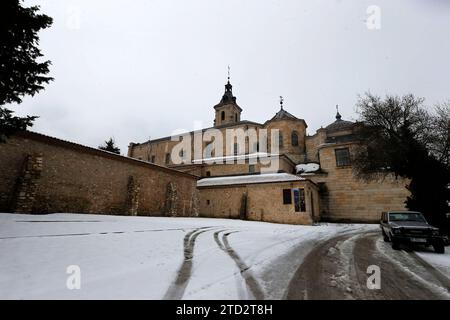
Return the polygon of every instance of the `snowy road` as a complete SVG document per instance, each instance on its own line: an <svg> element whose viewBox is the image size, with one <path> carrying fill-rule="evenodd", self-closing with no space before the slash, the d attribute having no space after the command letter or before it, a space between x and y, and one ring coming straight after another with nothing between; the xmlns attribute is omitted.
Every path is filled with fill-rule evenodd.
<svg viewBox="0 0 450 320"><path fill-rule="evenodd" d="M411 252L393 250L388 243L383 242L380 232L377 230L369 232L359 232L336 237L325 242L312 250L298 270L292 280L287 293L287 299L418 299L422 300L437 299L450 299L450 280L445 276L415 254ZM380 287L376 289L367 287L367 279L373 272L367 273L368 266L378 266L380 271Z"/></svg>
<svg viewBox="0 0 450 320"><path fill-rule="evenodd" d="M142 217L60 214L36 216L9 214L0 214L0 298L5 299L231 299L266 299L305 298L305 289L309 298L320 298L314 286L304 285L304 277L318 280L333 298L358 298L361 285L366 283L367 276L365 272L367 256L356 254L353 262L353 254L366 251L380 255L384 266L400 263L410 266L411 255L407 252L399 263L390 254L391 249L378 241L378 227L374 225L346 224L324 224L317 226L298 226L223 219ZM428 286L426 274L415 269L408 269L417 283L437 297L447 297L443 283L435 279ZM80 268L81 289L69 290L66 284L71 275L66 272L68 267L74 265ZM329 288L330 283L338 285L335 291ZM382 281L388 281L388 277L382 272ZM374 292L373 298L386 297ZM313 265L314 255L319 265ZM348 282L344 287L339 281Z"/></svg>

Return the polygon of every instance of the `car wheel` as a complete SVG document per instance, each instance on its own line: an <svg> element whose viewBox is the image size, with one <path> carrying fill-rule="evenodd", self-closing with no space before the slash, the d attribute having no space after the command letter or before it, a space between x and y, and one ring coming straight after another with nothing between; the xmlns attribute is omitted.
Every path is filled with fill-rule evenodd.
<svg viewBox="0 0 450 320"><path fill-rule="evenodd" d="M443 243L437 243L439 244L434 244L433 247L436 253L442 254L445 253L445 247Z"/></svg>
<svg viewBox="0 0 450 320"><path fill-rule="evenodd" d="M392 249L396 250L400 250L400 244L398 240L392 239Z"/></svg>

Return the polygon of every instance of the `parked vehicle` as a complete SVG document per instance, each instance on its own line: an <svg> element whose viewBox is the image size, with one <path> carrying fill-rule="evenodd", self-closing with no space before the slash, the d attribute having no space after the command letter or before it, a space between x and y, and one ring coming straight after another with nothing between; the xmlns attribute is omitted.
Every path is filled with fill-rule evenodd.
<svg viewBox="0 0 450 320"><path fill-rule="evenodd" d="M392 243L392 248L396 250L400 249L400 244L419 244L427 246L432 245L436 253L445 253L445 247L444 238L440 234L439 229L428 224L422 213L413 211L391 211L389 212L383 212L381 218L380 225L383 235L384 241Z"/></svg>

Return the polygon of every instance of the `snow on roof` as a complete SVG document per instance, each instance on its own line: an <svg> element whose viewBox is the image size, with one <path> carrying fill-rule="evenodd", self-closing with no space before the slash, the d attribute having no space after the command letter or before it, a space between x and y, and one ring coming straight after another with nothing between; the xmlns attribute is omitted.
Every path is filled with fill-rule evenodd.
<svg viewBox="0 0 450 320"><path fill-rule="evenodd" d="M320 169L320 165L316 163L308 163L304 164L300 164L296 165L296 172L299 173L311 173L319 170Z"/></svg>
<svg viewBox="0 0 450 320"><path fill-rule="evenodd" d="M197 187L216 186L225 185L248 184L266 183L273 182L283 182L304 181L305 179L295 175L286 173L266 173L268 174L246 175L232 176L220 177L204 178L197 181Z"/></svg>

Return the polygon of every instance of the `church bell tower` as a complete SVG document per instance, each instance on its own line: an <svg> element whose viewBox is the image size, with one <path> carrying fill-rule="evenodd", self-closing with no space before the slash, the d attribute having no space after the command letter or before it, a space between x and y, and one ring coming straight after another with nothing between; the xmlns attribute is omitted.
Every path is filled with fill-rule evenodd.
<svg viewBox="0 0 450 320"><path fill-rule="evenodd" d="M228 80L225 86L225 91L222 97L220 102L214 107L215 111L215 115L214 126L218 126L236 123L240 122L240 120L242 109L237 105L236 101L236 97L233 96L232 90L232 86L230 82L230 74L228 69Z"/></svg>

